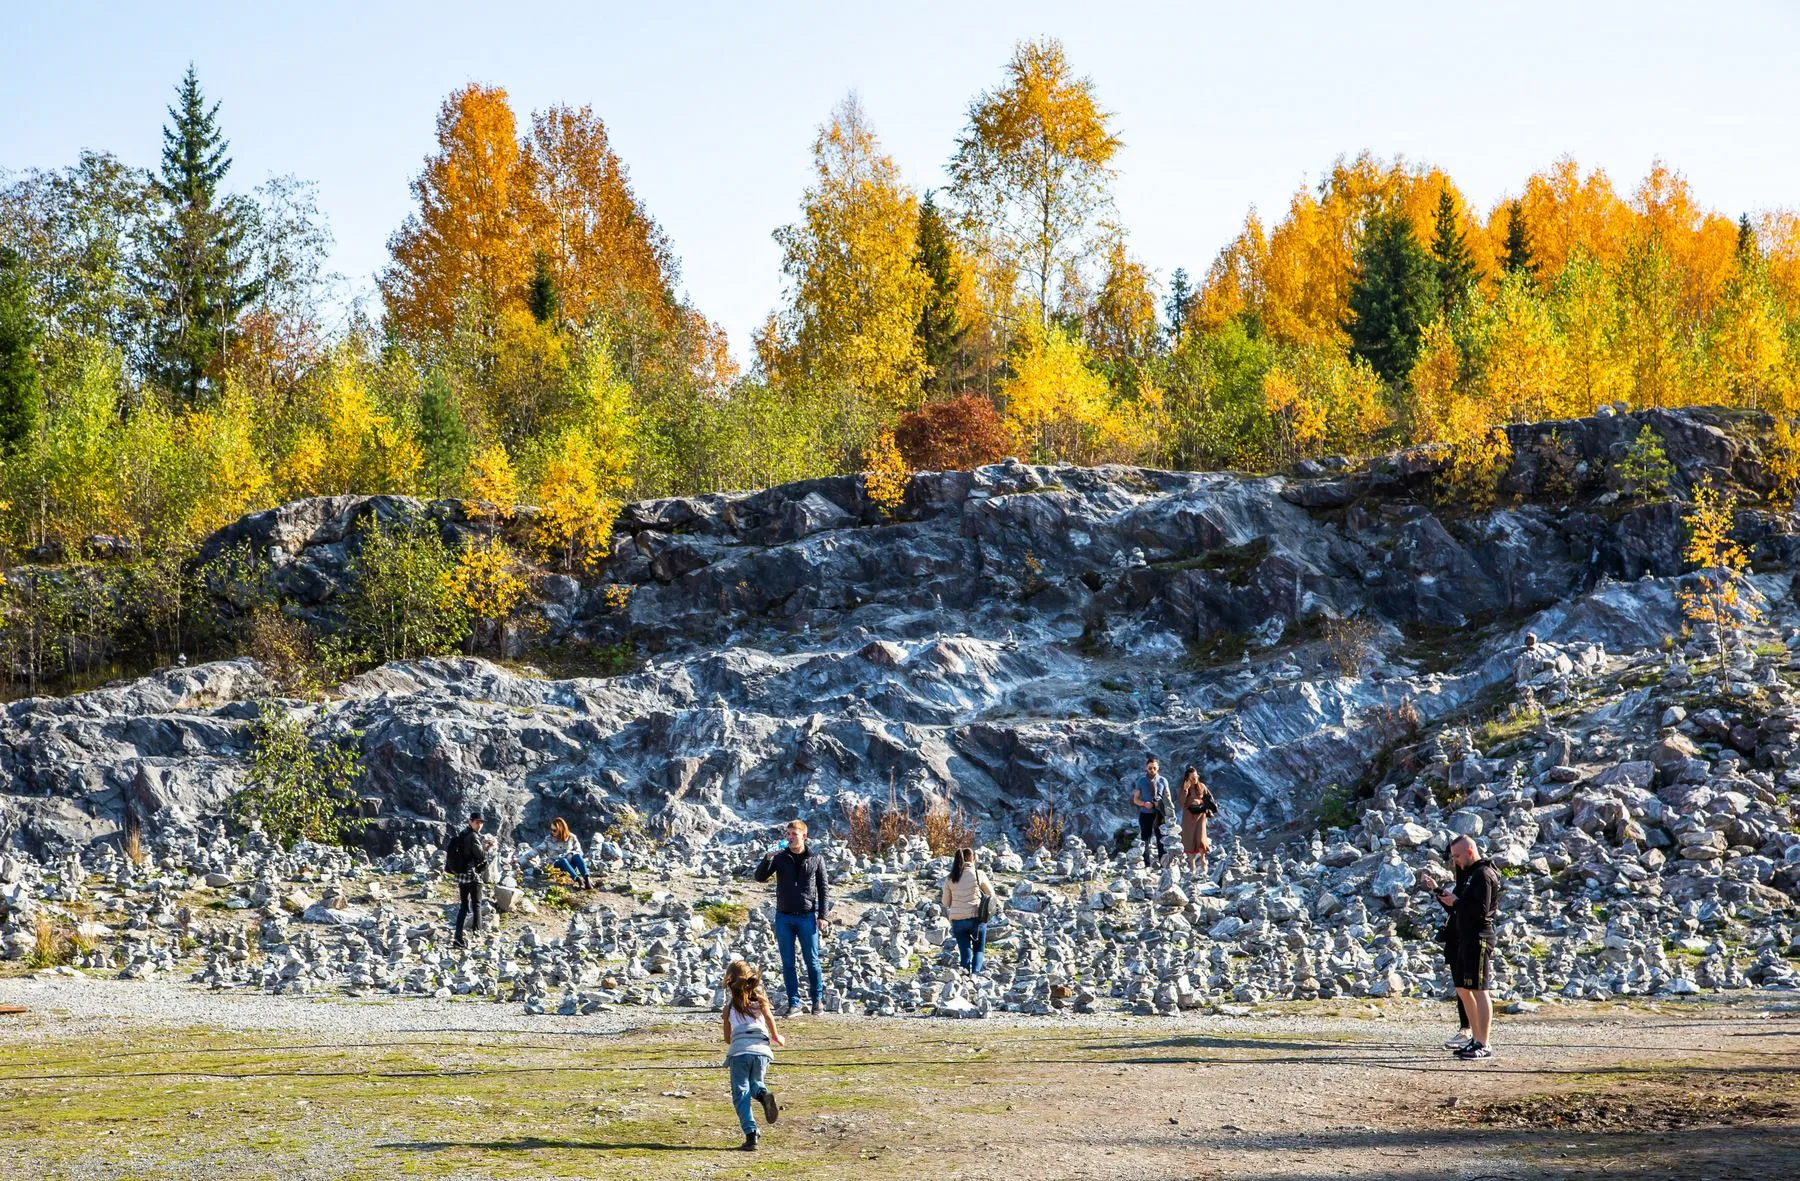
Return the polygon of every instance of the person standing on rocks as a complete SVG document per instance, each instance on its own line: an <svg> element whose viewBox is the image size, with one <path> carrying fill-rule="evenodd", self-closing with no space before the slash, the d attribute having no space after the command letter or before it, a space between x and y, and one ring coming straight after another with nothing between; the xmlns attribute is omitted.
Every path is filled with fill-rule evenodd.
<svg viewBox="0 0 1800 1181"><path fill-rule="evenodd" d="M975 852L971 847L956 851L948 877L941 888L941 902L951 921L952 933L957 945L960 966L963 971L977 975L984 971L986 924L995 896L991 881L976 866Z"/></svg>
<svg viewBox="0 0 1800 1181"><path fill-rule="evenodd" d="M1181 809L1181 837L1183 850L1191 870L1197 862L1202 875L1206 872L1211 841L1207 830L1208 818L1218 813L1218 802L1193 765L1188 765L1184 771L1179 794Z"/></svg>
<svg viewBox="0 0 1800 1181"><path fill-rule="evenodd" d="M723 1037L728 1046L727 1061L732 1099L745 1139L739 1150L756 1151L759 1133L751 1108L753 1099L761 1104L766 1121L772 1125L779 1119L779 1106L775 1094L766 1087L766 1072L772 1061L772 1048L786 1043L777 1027L759 969L741 959L729 963L723 983L728 999L722 1011Z"/></svg>
<svg viewBox="0 0 1800 1181"><path fill-rule="evenodd" d="M459 890L459 906L456 918L454 944L458 947L465 947L464 926L466 920L470 921L470 929L478 934L480 927L481 881L489 860L489 849L481 834L484 820L480 812L470 815L466 827L455 836L446 848L445 870L456 877Z"/></svg>
<svg viewBox="0 0 1800 1181"><path fill-rule="evenodd" d="M555 817L550 823L548 836L539 847L539 851L550 866L561 871L583 889L592 889L592 883L580 843L562 817Z"/></svg>
<svg viewBox="0 0 1800 1181"><path fill-rule="evenodd" d="M1169 786L1166 779L1160 775L1160 762L1152 755L1147 758L1144 772L1135 780L1132 803L1138 808L1139 839L1143 849L1143 861L1145 868L1153 868L1166 858L1166 850L1161 830L1165 801L1169 794ZM1152 861L1151 846L1154 838L1156 861Z"/></svg>
<svg viewBox="0 0 1800 1181"><path fill-rule="evenodd" d="M755 881L766 882L772 876L776 878L774 929L782 963L786 1002L782 1015L789 1015L798 1003L799 994L794 945L798 944L806 966L811 993L811 1013L821 1014L823 979L820 964L820 933L828 924L828 882L822 854L808 847L806 823L797 819L786 824L783 841L761 861L754 872Z"/></svg>
<svg viewBox="0 0 1800 1181"><path fill-rule="evenodd" d="M1501 876L1491 862L1480 856L1473 838L1463 834L1450 844L1450 862L1457 876L1453 887L1442 890L1437 899L1450 911L1455 938L1452 971L1459 998L1467 1014L1471 1040L1455 1052L1458 1059L1477 1060L1493 1057L1489 1042L1492 1012L1489 994L1492 950L1495 939L1494 923L1501 891Z"/></svg>

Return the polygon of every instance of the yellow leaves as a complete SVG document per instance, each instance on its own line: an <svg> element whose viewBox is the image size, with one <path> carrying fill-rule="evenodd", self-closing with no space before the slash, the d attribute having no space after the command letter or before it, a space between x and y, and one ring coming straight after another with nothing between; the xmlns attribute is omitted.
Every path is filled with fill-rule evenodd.
<svg viewBox="0 0 1800 1181"><path fill-rule="evenodd" d="M437 150L411 186L419 207L389 241L393 261L379 279L390 323L402 336L450 335L458 321L460 306L473 298L489 316L520 297L531 272L532 251L522 218L530 182L521 165L514 118L505 89L471 84L448 96L437 119Z"/></svg>
<svg viewBox="0 0 1800 1181"><path fill-rule="evenodd" d="M278 480L289 496L340 495L352 493L412 493L423 463L423 452L410 432L377 406L358 364L342 359L330 365L320 379L323 384L317 407L319 426L300 430L278 470Z"/></svg>
<svg viewBox="0 0 1800 1181"><path fill-rule="evenodd" d="M1135 399L1115 395L1102 376L1090 368L1087 346L1058 327L1044 329L1029 319L1021 324L1021 348L1014 361L1014 376L1002 386L1007 424L1023 447L1042 459L1076 463L1129 462L1155 446L1154 422L1162 400L1153 390Z"/></svg>
<svg viewBox="0 0 1800 1181"><path fill-rule="evenodd" d="M1454 444L1450 461L1440 481L1440 490L1471 509L1484 510L1492 506L1497 498L1500 482L1510 467L1514 454L1507 433L1499 428L1491 428L1482 433Z"/></svg>
<svg viewBox="0 0 1800 1181"><path fill-rule="evenodd" d="M1689 533L1683 556L1686 563L1700 570L1691 587L1681 589L1679 596L1684 616L1692 623L1713 626L1722 663L1728 636L1743 624L1762 617L1757 593L1745 578L1749 565L1748 554L1730 537L1735 525L1735 508L1731 494L1716 487L1708 476L1694 487L1692 507L1682 520Z"/></svg>
<svg viewBox="0 0 1800 1181"><path fill-rule="evenodd" d="M186 536L197 538L263 506L272 490L270 473L254 439L255 411L247 394L234 383L228 383L224 398L215 406L186 414L176 433L185 441L185 449L199 468L196 493L182 523Z"/></svg>
<svg viewBox="0 0 1800 1181"><path fill-rule="evenodd" d="M522 600L528 588L527 582L518 572L519 562L503 542L491 536L470 541L461 552L454 567L446 576L451 593L456 601L478 618L493 620L506 619Z"/></svg>
<svg viewBox="0 0 1800 1181"><path fill-rule="evenodd" d="M1407 408L1405 427L1409 441L1416 444L1449 441L1452 435L1449 423L1453 398L1457 398L1462 365L1461 351L1446 321L1441 316L1426 328L1408 383L1412 394L1412 402Z"/></svg>
<svg viewBox="0 0 1800 1181"><path fill-rule="evenodd" d="M1761 274L1753 274L1727 284L1726 294L1716 314L1708 342L1713 364L1717 371L1723 402L1763 409L1779 418L1795 412L1793 375L1789 372L1785 316Z"/></svg>
<svg viewBox="0 0 1800 1181"><path fill-rule="evenodd" d="M1800 489L1800 438L1784 414L1775 413L1764 455L1764 464L1774 481L1773 498L1793 504Z"/></svg>
<svg viewBox="0 0 1800 1181"><path fill-rule="evenodd" d="M611 528L621 506L620 497L626 489L634 455L634 420L631 412L629 387L616 376L605 349L593 348L585 354L577 374L575 415L570 424L532 457L537 474L532 493L540 508L535 527L538 544L546 554L558 554L568 572L590 567L609 552Z"/></svg>
<svg viewBox="0 0 1800 1181"><path fill-rule="evenodd" d="M870 447L868 457L869 468L863 473L865 494L886 513L891 513L903 502L911 474L896 444L892 430L884 430Z"/></svg>
<svg viewBox="0 0 1800 1181"><path fill-rule="evenodd" d="M471 457L466 482L470 498L481 515L508 519L521 498L519 481L510 456L503 445L496 443L479 450Z"/></svg>
<svg viewBox="0 0 1800 1181"><path fill-rule="evenodd" d="M1327 407L1304 392L1293 374L1285 367L1277 365L1266 372L1263 379L1263 396L1266 413L1275 421L1286 450L1292 454L1308 454L1317 452L1323 445L1327 432Z"/></svg>
<svg viewBox="0 0 1800 1181"><path fill-rule="evenodd" d="M1122 242L1116 241L1109 248L1107 270L1089 317L1089 336L1101 354L1115 361L1134 361L1146 356L1154 344L1159 328L1156 301L1152 291L1153 281L1148 269L1141 261L1129 257Z"/></svg>
<svg viewBox="0 0 1800 1181"><path fill-rule="evenodd" d="M1262 389L1264 409L1274 427L1281 458L1289 460L1322 453L1361 454L1370 450L1379 434L1392 424L1393 417L1379 379L1363 360L1352 360L1334 348L1299 349L1265 372Z"/></svg>
<svg viewBox="0 0 1800 1181"><path fill-rule="evenodd" d="M608 553L611 527L621 505L604 487L601 458L588 432L572 428L560 435L546 456L534 492L540 510L534 525L537 542L547 555L559 555L566 570L572 572L592 565Z"/></svg>
<svg viewBox="0 0 1800 1181"><path fill-rule="evenodd" d="M1539 421L1563 416L1570 409L1564 401L1568 360L1547 307L1524 274L1507 275L1481 320L1480 330L1488 398L1495 414L1505 421Z"/></svg>
<svg viewBox="0 0 1800 1181"><path fill-rule="evenodd" d="M803 196L801 221L776 231L790 288L789 307L759 344L767 372L787 385L808 381L846 388L863 401L888 413L916 405L926 365L916 331L931 281L916 259L918 202L877 139L853 93L836 109L814 143L814 183Z"/></svg>
<svg viewBox="0 0 1800 1181"><path fill-rule="evenodd" d="M1031 288L1027 297L1044 325L1052 302L1051 283L1075 261L1072 255L1087 226L1106 203L1111 161L1122 144L1110 128L1111 114L1100 107L1091 80L1075 76L1061 42L1049 38L1018 43L1006 67L1004 85L975 98L951 165L952 188L964 210L980 225L981 250L996 257L1002 270L1025 277Z"/></svg>

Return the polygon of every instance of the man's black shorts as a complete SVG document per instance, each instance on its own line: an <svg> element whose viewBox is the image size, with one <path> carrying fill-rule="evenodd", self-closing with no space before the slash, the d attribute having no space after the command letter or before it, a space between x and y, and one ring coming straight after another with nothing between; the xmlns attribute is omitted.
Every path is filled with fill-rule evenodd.
<svg viewBox="0 0 1800 1181"><path fill-rule="evenodd" d="M1479 939L1459 941L1450 957L1450 963L1455 985L1465 989L1486 990L1490 987L1492 947L1487 941Z"/></svg>

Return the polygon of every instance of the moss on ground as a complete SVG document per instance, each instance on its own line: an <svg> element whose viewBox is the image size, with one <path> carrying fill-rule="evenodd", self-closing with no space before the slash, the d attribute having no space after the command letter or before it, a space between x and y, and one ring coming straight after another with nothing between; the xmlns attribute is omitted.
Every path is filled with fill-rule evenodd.
<svg viewBox="0 0 1800 1181"><path fill-rule="evenodd" d="M354 1178L417 1176L676 1178L714 1176L738 1138L710 1023L653 1028L619 1035L419 1035L354 1046L198 1029L121 1031L117 1036L89 1040L58 1039L51 1024L20 1032L24 1051L0 1067L0 1137L14 1148L0 1175L119 1177L189 1175L225 1178L293 1174ZM781 1150L756 1157L757 1177L889 1176L876 1146L908 1141L908 1124L929 1119L947 1073L972 1082L1041 1075L1055 1066L1142 1054L1137 1039L1041 1038L1026 1032L934 1028L902 1043L870 1046L849 1030L796 1022L771 1081L790 1095L789 1116L775 1134ZM271 1174L271 1158L289 1163Z"/></svg>

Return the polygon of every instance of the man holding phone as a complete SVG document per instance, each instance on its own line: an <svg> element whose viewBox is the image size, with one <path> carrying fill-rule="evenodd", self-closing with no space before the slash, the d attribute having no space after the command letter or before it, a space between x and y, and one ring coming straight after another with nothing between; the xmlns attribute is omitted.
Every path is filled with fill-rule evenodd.
<svg viewBox="0 0 1800 1181"><path fill-rule="evenodd" d="M794 949L797 942L806 965L811 993L811 1012L816 1015L822 1012L822 973L820 965L820 931L828 925L827 878L822 854L808 847L806 823L797 819L786 824L783 840L761 860L754 872L755 881L766 882L772 875L776 880L776 911L774 927L782 963L786 1002L779 1016L788 1016L798 1004L799 993Z"/></svg>
<svg viewBox="0 0 1800 1181"><path fill-rule="evenodd" d="M1479 1060L1493 1057L1489 1041L1492 1011L1488 991L1490 984L1490 963L1495 937L1495 921L1501 889L1501 877L1491 862L1480 857L1474 840L1465 834L1456 838L1449 847L1450 861L1456 875L1455 885L1439 891L1438 900L1450 913L1454 938L1451 965L1458 996L1466 1013L1472 1039L1454 1053L1461 1060Z"/></svg>

